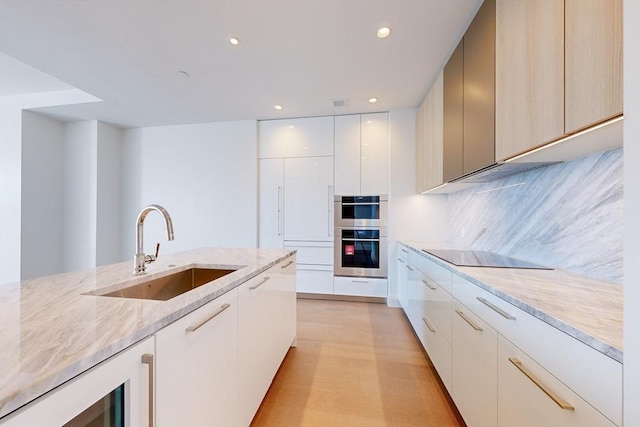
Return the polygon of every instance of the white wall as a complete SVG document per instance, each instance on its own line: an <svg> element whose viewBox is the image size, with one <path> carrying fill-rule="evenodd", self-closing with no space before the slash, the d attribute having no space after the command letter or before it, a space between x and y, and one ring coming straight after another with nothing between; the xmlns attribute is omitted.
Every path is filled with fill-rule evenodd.
<svg viewBox="0 0 640 427"><path fill-rule="evenodd" d="M59 273L63 270L63 258L61 249L63 236L63 168L64 124L47 117L27 111L22 111L22 130L21 231L21 280Z"/></svg>
<svg viewBox="0 0 640 427"><path fill-rule="evenodd" d="M174 223L175 238L173 242L166 242L165 227L160 215L152 212L145 221L144 242L145 253L152 253L156 242L161 242L161 254L204 246L225 247L257 247L257 122L253 120L131 129L124 132L124 142L122 152L123 201L122 234L123 253L127 259L132 259L135 249L135 222L140 209L149 204L160 204L168 210Z"/></svg>
<svg viewBox="0 0 640 427"><path fill-rule="evenodd" d="M97 190L96 235L96 266L119 262L124 260L121 251L122 246L121 241L122 230L121 199L122 195L121 186L121 173L122 143L123 133L122 129L101 122L97 122Z"/></svg>
<svg viewBox="0 0 640 427"><path fill-rule="evenodd" d="M64 243L63 247L64 257L64 271L72 271L86 268L95 267L96 253L96 238L97 168L97 145L96 141L97 125L96 121L71 122L66 125L64 153Z"/></svg>
<svg viewBox="0 0 640 427"><path fill-rule="evenodd" d="M446 228L445 212L446 208L446 195L420 195L415 192L415 127L416 109L406 109L390 111L390 180L389 203L389 245L388 274L389 292L388 305L399 306L397 298L397 274L396 270L397 250L397 241L415 241L444 240Z"/></svg>
<svg viewBox="0 0 640 427"><path fill-rule="evenodd" d="M625 214L624 271L624 426L640 426L640 166L640 80L638 72L640 64L640 4L637 0L625 0L624 5L624 163L624 210Z"/></svg>

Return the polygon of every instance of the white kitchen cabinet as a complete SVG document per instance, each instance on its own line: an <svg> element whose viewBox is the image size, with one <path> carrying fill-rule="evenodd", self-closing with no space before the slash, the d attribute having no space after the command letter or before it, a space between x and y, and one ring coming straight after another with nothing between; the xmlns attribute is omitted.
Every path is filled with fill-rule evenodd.
<svg viewBox="0 0 640 427"><path fill-rule="evenodd" d="M556 426L569 427L614 427L614 424L531 358L503 337L499 335L498 342L498 427L505 427L517 426L522 427Z"/></svg>
<svg viewBox="0 0 640 427"><path fill-rule="evenodd" d="M223 426L239 426L237 410L238 406L238 316L239 310L238 289L236 288L210 302L159 331L156 335L156 427L169 427L181 425L196 426L218 425Z"/></svg>
<svg viewBox="0 0 640 427"><path fill-rule="evenodd" d="M336 276L334 279L334 294L339 295L348 295L368 297L377 297L386 298L388 293L387 286L387 279L378 278L356 277L342 277Z"/></svg>
<svg viewBox="0 0 640 427"><path fill-rule="evenodd" d="M88 425L104 408L105 402L101 399L124 384L124 417L128 421L126 425L133 427L145 427L149 425L149 415L154 413L150 405L153 401L151 394L153 390L153 363L149 364L154 358L154 338L150 337L120 352L73 379L5 417L0 421L0 425L4 427L48 426L60 426L72 420L79 425Z"/></svg>
<svg viewBox="0 0 640 427"><path fill-rule="evenodd" d="M388 194L389 133L389 118L388 113L372 113L359 115L335 116L335 143L336 195L377 195Z"/></svg>
<svg viewBox="0 0 640 427"><path fill-rule="evenodd" d="M238 349L239 425L246 426L250 424L289 348L294 342L296 335L296 256L288 258L266 271L242 284L239 288L240 308L239 312L238 335L239 342ZM228 425L211 423L207 425Z"/></svg>
<svg viewBox="0 0 640 427"><path fill-rule="evenodd" d="M408 250L406 246L398 243L397 275L397 291L400 304L406 314L408 315L409 292L408 285L408 270L406 267L408 260Z"/></svg>
<svg viewBox="0 0 640 427"><path fill-rule="evenodd" d="M497 423L497 333L494 329L463 305L454 300L454 308L452 330L452 369L451 392L454 402L468 425L475 427L495 427Z"/></svg>
<svg viewBox="0 0 640 427"><path fill-rule="evenodd" d="M284 235L284 159L279 158L277 159L259 159L259 248L273 248L280 249L283 247Z"/></svg>
<svg viewBox="0 0 640 427"><path fill-rule="evenodd" d="M284 239L290 241L333 241L333 157L302 157L300 158L287 158L284 162L284 189L285 193L284 202Z"/></svg>
<svg viewBox="0 0 640 427"><path fill-rule="evenodd" d="M285 249L297 251L297 291L301 293L328 294L333 294L333 242L284 241L284 245Z"/></svg>
<svg viewBox="0 0 640 427"><path fill-rule="evenodd" d="M334 118L330 116L305 118L258 121L259 158L282 158L316 156L333 156L334 143Z"/></svg>

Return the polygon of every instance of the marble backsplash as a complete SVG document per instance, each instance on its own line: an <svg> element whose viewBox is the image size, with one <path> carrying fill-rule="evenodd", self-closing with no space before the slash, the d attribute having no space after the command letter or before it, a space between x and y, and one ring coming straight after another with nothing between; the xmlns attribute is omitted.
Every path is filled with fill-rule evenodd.
<svg viewBox="0 0 640 427"><path fill-rule="evenodd" d="M621 284L623 272L623 157L622 147L568 162L546 166L479 185L447 196L447 240L452 243L463 244L479 250L485 250L577 273L585 276Z"/></svg>

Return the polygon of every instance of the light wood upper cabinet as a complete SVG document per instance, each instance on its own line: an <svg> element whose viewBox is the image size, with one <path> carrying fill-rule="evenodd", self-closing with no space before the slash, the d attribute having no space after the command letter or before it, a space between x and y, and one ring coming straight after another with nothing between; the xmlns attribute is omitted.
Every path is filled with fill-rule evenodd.
<svg viewBox="0 0 640 427"><path fill-rule="evenodd" d="M555 139L564 134L564 0L529 1L496 0L496 160L503 160Z"/></svg>
<svg viewBox="0 0 640 427"><path fill-rule="evenodd" d="M464 40L462 40L453 53L445 67L443 73L443 181L449 181L458 177L463 174L463 95L463 78L464 76L463 63Z"/></svg>
<svg viewBox="0 0 640 427"><path fill-rule="evenodd" d="M417 192L422 192L440 185L444 183L443 174L443 73L440 73L420 108L416 122L416 169L417 175L416 188Z"/></svg>
<svg viewBox="0 0 640 427"><path fill-rule="evenodd" d="M622 0L565 0L566 42L565 47L566 99L565 133L572 133L621 114L623 109L622 88Z"/></svg>
<svg viewBox="0 0 640 427"><path fill-rule="evenodd" d="M495 12L495 0L485 0L464 35L463 114L463 173L467 174L495 163Z"/></svg>

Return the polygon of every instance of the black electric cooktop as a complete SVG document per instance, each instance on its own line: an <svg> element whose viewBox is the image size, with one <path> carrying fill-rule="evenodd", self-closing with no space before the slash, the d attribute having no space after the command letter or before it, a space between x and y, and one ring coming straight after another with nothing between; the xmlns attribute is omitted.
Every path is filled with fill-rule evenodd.
<svg viewBox="0 0 640 427"><path fill-rule="evenodd" d="M482 267L512 268L531 269L539 269L552 270L552 268L493 253L484 251L468 250L451 250L429 249L421 249L425 252L457 266Z"/></svg>

